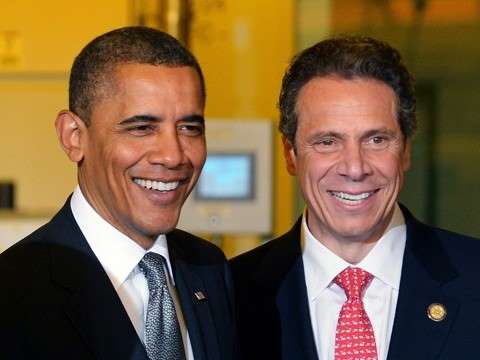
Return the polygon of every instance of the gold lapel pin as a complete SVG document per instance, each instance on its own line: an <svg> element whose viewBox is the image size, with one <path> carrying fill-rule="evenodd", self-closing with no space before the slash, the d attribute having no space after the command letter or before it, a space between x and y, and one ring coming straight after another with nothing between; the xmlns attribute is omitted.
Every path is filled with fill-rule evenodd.
<svg viewBox="0 0 480 360"><path fill-rule="evenodd" d="M207 299L203 292L201 291L198 291L194 292L194 294L197 300L202 301Z"/></svg>
<svg viewBox="0 0 480 360"><path fill-rule="evenodd" d="M437 303L433 303L428 306L427 310L427 314L430 319L436 322L439 322L445 319L447 315L447 311L445 306L443 304Z"/></svg>

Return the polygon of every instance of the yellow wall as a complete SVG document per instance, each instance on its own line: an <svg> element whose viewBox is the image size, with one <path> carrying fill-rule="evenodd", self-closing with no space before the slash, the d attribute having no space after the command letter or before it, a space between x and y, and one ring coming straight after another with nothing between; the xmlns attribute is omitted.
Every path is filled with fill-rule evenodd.
<svg viewBox="0 0 480 360"><path fill-rule="evenodd" d="M276 106L282 75L293 53L294 43L294 1L265 0L261 1L250 0L246 1L226 0L223 7L206 8L197 5L196 10L197 16L193 28L192 50L197 56L204 69L207 85L207 116L233 119L245 117L250 118L254 117L268 119L273 122L276 129L278 114ZM277 235L289 229L292 224L293 197L291 179L286 172L280 145L280 138L275 129L276 136L275 140L276 152L274 168L273 192L274 204L274 234ZM227 255L231 256L246 250L258 244L258 240L255 236L243 237L232 237L224 238L223 248Z"/></svg>
<svg viewBox="0 0 480 360"><path fill-rule="evenodd" d="M20 210L30 212L51 213L61 205L75 183L74 166L66 160L57 143L53 123L56 109L64 108L67 99L66 92L65 76L52 76L47 78L36 79L30 75L20 82L17 75L14 80L0 77L1 140L0 163L0 179L10 179L16 182L17 190L17 203Z"/></svg>
<svg viewBox="0 0 480 360"><path fill-rule="evenodd" d="M0 0L0 31L14 31L18 33L21 51L21 65L15 69L25 71L57 71L64 72L69 69L74 57L83 46L94 37L108 30L128 24L128 1L108 0L97 1L91 0L74 1L46 0L39 1L33 0L18 0L12 1Z"/></svg>
<svg viewBox="0 0 480 360"><path fill-rule="evenodd" d="M32 0L22 0L12 1L0 0L0 37L3 41L0 53L4 55L6 50L5 37L10 35L12 61L0 63L0 179L13 179L17 185L17 204L20 211L50 213L60 207L75 184L75 166L69 163L57 143L53 124L57 111L67 106L67 74L74 57L85 43L100 33L127 24L127 4L119 1L102 1L84 0L80 2L45 0L40 2Z"/></svg>
<svg viewBox="0 0 480 360"><path fill-rule="evenodd" d="M18 184L17 205L23 211L53 211L59 207L75 184L75 168L66 159L56 141L53 123L57 111L67 106L67 73L74 56L92 38L110 29L129 24L130 1L108 0L101 1L85 0L78 2L47 0L40 2L32 0L7 1L0 0L0 119L1 123L0 142L0 179L12 179ZM232 0L216 1L194 0L194 17L191 45L205 72L208 95L206 117L237 118L264 118L276 123L277 117L276 103L282 74L293 52L294 0ZM277 135L276 143L274 199L281 199L281 207L276 200L274 206L274 233L278 234L288 229L292 221L292 201L291 180L285 172ZM1 56L5 54L5 36L10 36L10 61L1 63ZM253 238L241 245L242 249L253 246L257 241ZM233 254L239 251L238 243L226 252Z"/></svg>

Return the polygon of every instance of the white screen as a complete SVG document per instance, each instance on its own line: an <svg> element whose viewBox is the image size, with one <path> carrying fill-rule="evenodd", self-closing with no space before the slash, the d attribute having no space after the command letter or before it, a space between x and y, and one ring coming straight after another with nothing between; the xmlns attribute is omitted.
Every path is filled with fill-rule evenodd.
<svg viewBox="0 0 480 360"><path fill-rule="evenodd" d="M196 188L196 198L200 200L251 200L254 196L254 156L250 153L236 153L234 154L220 153L209 154L203 169Z"/></svg>

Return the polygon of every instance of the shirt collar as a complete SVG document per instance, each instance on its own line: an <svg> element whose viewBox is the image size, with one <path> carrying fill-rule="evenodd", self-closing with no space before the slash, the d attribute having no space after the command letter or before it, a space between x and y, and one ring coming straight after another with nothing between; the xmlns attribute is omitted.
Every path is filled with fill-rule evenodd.
<svg viewBox="0 0 480 360"><path fill-rule="evenodd" d="M406 240L406 229L404 217L397 203L392 218L385 232L372 249L362 261L355 265L369 272L376 278L395 289L399 290L401 272ZM316 297L331 284L336 275L347 267L352 265L335 254L314 237L308 228L306 221L306 210L303 215L302 224L302 234L301 234L303 254L302 255L304 264L307 287L313 291L309 291L312 300Z"/></svg>
<svg viewBox="0 0 480 360"><path fill-rule="evenodd" d="M79 186L77 186L72 195L70 204L73 215L83 234L111 281L116 291L127 278L133 270L138 270L137 266L140 261L147 252L154 252L163 256L166 260L168 271L173 285L173 274L171 265L166 237L163 233L159 235L150 249L146 250L102 218L88 202L84 196Z"/></svg>

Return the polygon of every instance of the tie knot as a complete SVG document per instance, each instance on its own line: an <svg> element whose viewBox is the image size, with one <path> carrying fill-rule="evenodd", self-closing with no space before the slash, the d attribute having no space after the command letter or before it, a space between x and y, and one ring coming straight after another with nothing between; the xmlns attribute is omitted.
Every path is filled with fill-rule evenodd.
<svg viewBox="0 0 480 360"><path fill-rule="evenodd" d="M153 289L167 284L166 277L164 269L165 260L163 256L153 252L147 252L139 263L140 269L146 277L149 289Z"/></svg>
<svg viewBox="0 0 480 360"><path fill-rule="evenodd" d="M340 273L335 277L334 282L344 290L348 300L352 299L361 299L364 291L374 276L362 269L354 267L348 267Z"/></svg>

